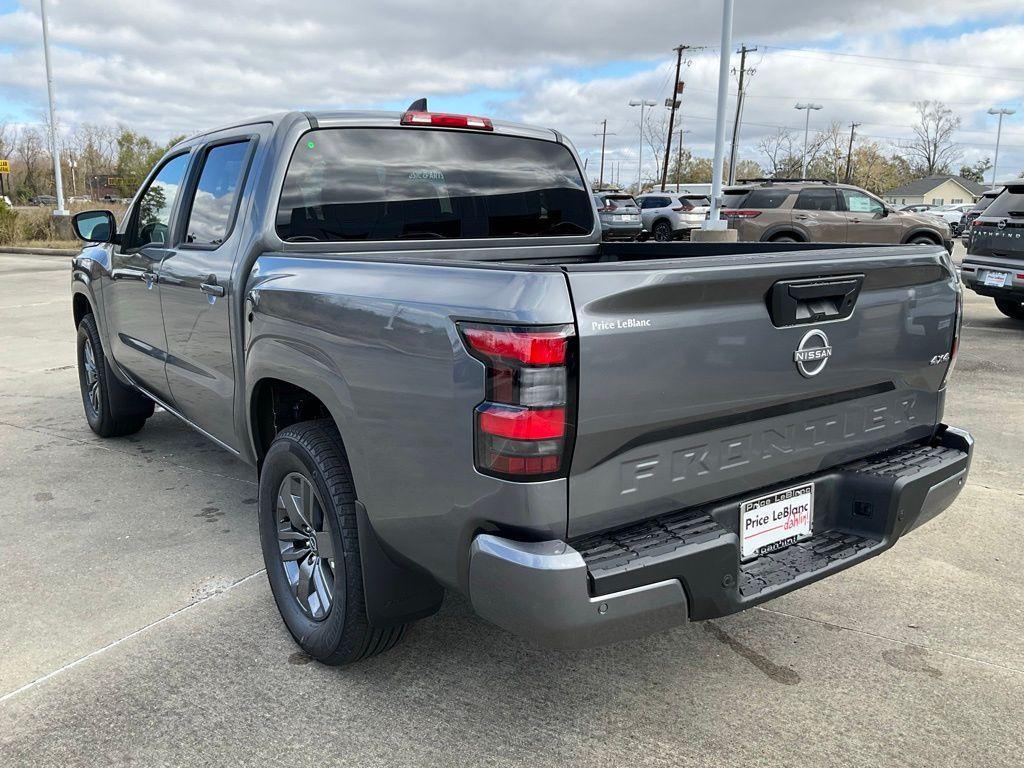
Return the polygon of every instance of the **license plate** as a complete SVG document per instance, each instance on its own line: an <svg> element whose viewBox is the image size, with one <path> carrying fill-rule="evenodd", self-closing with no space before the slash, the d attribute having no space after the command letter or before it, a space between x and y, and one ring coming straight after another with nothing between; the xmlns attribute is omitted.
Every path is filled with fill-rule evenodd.
<svg viewBox="0 0 1024 768"><path fill-rule="evenodd" d="M984 286L999 287L1005 287L1009 281L1009 273L993 271L988 271L985 276L984 281Z"/></svg>
<svg viewBox="0 0 1024 768"><path fill-rule="evenodd" d="M811 536L814 507L814 483L809 483L740 503L740 525L741 559L745 561L783 548L797 541Z"/></svg>
<svg viewBox="0 0 1024 768"><path fill-rule="evenodd" d="M632 215L627 214L617 215L617 219L624 222L635 221L637 220L637 217Z"/></svg>

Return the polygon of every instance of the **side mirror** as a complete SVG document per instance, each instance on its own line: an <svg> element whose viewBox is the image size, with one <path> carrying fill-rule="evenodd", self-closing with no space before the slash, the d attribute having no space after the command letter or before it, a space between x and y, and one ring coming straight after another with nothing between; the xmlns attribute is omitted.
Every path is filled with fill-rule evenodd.
<svg viewBox="0 0 1024 768"><path fill-rule="evenodd" d="M114 215L110 211L104 210L83 211L74 215L72 219L72 226L76 236L87 242L108 243L117 243L119 239Z"/></svg>

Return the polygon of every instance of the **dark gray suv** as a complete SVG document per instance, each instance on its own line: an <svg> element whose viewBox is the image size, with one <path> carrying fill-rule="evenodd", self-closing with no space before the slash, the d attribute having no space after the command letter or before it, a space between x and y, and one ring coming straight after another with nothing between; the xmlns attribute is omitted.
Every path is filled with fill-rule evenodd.
<svg viewBox="0 0 1024 768"><path fill-rule="evenodd" d="M961 268L961 276L965 285L980 295L992 297L1001 313L1014 319L1024 321L1024 180L1019 184L1008 185L1002 192L972 223L968 251Z"/></svg>

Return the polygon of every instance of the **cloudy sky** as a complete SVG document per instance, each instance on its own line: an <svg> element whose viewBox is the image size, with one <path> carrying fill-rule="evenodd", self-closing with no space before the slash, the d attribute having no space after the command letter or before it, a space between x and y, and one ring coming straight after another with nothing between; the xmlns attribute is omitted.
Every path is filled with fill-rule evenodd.
<svg viewBox="0 0 1024 768"><path fill-rule="evenodd" d="M627 101L644 97L663 103L671 88L675 44L705 47L690 53L681 78L687 83L681 114L686 143L698 153L711 155L721 9L719 0L506 0L497 3L480 0L308 0L298 3L240 0L48 0L60 122L124 123L161 139L264 112L295 108L403 108L415 97L428 96L433 110L473 113L543 124L563 131L596 163L600 120L608 119L610 160L620 161L623 182L636 177L639 114ZM1024 5L1019 0L806 2L802 0L737 0L733 42L759 47L747 62L753 70L742 131L741 156L757 160L757 139L782 125L802 132L803 118L793 107L798 99L822 104L811 124L861 122L859 133L887 145L908 137L917 99L941 99L963 118L957 138L967 163L993 153L996 124L985 111L994 104L1018 109L1004 124L999 176L1024 170ZM0 121L40 122L46 103L38 0L0 0Z"/></svg>

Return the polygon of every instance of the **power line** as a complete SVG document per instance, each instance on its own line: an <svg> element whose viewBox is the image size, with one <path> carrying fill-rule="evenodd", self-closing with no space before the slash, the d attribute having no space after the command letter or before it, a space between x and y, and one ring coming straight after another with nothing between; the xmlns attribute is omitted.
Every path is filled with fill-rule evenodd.
<svg viewBox="0 0 1024 768"><path fill-rule="evenodd" d="M839 51L823 51L819 49L792 47L773 45L763 45L762 48L790 52L801 52L861 59L894 62L921 64L931 66L972 70L981 69L990 69L1001 73L1008 70L1024 72L1024 67L1014 67L998 65L966 64L962 65L954 64L945 64L938 62L909 58L880 56Z"/></svg>

